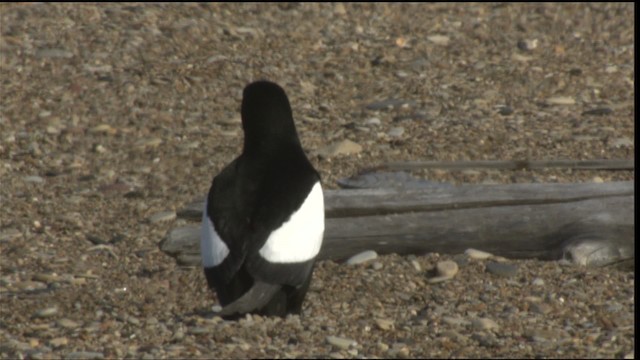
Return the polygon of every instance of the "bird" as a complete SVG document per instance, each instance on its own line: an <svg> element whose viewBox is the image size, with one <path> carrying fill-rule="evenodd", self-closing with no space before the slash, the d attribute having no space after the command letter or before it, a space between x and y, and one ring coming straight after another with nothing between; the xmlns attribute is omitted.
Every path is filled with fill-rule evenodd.
<svg viewBox="0 0 640 360"><path fill-rule="evenodd" d="M208 287L216 293L222 309L217 313L224 318L238 318L248 313L284 317L290 314L299 314L311 281L316 259L321 247L324 233L324 200L320 176L307 157L298 137L289 100L284 90L276 83L264 79L249 84L244 88L241 105L241 120L244 137L242 153L225 167L214 177L205 201L201 231L201 247L202 263Z"/></svg>

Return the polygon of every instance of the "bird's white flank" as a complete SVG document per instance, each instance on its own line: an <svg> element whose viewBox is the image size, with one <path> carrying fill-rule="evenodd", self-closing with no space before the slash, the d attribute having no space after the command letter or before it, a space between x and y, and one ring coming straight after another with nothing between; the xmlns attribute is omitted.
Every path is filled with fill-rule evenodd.
<svg viewBox="0 0 640 360"><path fill-rule="evenodd" d="M212 221L207 214L207 201L205 201L202 223L201 234L201 251L202 263L205 268L217 266L224 260L229 253L229 249L219 236L215 229Z"/></svg>
<svg viewBox="0 0 640 360"><path fill-rule="evenodd" d="M303 203L297 211L293 213L289 219L283 223L281 227L273 231L268 238L264 246L260 249L259 254L266 260L273 263L287 263L308 261L314 258L319 252L322 242L324 230L324 201L323 194L320 182L317 182L312 189Z"/></svg>

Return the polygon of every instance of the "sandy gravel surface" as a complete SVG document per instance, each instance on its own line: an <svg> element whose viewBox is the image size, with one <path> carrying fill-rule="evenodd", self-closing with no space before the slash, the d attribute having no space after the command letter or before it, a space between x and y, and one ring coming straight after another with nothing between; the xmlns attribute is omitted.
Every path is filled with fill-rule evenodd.
<svg viewBox="0 0 640 360"><path fill-rule="evenodd" d="M238 110L243 86L263 77L280 83L289 95L303 144L327 188L337 188L336 180L382 162L407 160L634 159L634 9L633 4L430 4L138 5L0 4L0 358L315 357L632 357L634 353L634 273L607 269L586 269L555 262L469 259L461 254L384 255L360 265L320 262L302 315L279 320L250 316L238 322L224 322L208 313L216 298L208 292L200 269L180 268L156 246L168 230L183 223L174 212L207 189L214 174L239 153L242 135ZM568 182L632 180L633 172L555 170L541 171L424 171L420 177L456 183ZM460 269L453 279L435 284L429 282L429 270L444 260L454 260Z"/></svg>

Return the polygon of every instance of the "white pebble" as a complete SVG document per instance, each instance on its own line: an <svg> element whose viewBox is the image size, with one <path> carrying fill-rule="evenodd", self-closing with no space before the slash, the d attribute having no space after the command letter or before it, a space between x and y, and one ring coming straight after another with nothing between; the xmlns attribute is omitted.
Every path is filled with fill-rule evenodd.
<svg viewBox="0 0 640 360"><path fill-rule="evenodd" d="M470 248L465 251L466 255L473 259L483 260L491 257L494 256L490 253L475 249L471 248Z"/></svg>
<svg viewBox="0 0 640 360"><path fill-rule="evenodd" d="M539 278L535 278L532 282L533 285L537 286L541 286L545 285L545 283L543 279Z"/></svg>
<svg viewBox="0 0 640 360"><path fill-rule="evenodd" d="M357 342L354 340L347 338L340 337L334 336L326 336L326 341L333 346L337 347L336 348L345 350L352 346L356 346Z"/></svg>
<svg viewBox="0 0 640 360"><path fill-rule="evenodd" d="M357 254L348 259L346 263L349 265L353 265L363 263L372 260L377 259L378 255L375 251L371 250L367 250Z"/></svg>

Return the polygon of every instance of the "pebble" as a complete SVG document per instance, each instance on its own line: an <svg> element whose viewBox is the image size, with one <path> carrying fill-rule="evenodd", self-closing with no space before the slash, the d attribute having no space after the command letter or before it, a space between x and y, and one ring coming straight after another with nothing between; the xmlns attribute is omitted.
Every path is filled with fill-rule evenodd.
<svg viewBox="0 0 640 360"><path fill-rule="evenodd" d="M389 136L392 137L399 137L403 135L405 130L404 127L395 127L391 129L390 129L388 133Z"/></svg>
<svg viewBox="0 0 640 360"><path fill-rule="evenodd" d="M398 99L388 99L371 103L365 106L366 109L371 110L381 110L392 109L398 107L412 106L415 105L415 102L406 100Z"/></svg>
<svg viewBox="0 0 640 360"><path fill-rule="evenodd" d="M339 155L350 155L360 153L362 150L362 146L350 140L346 139L327 146L317 151L317 154L326 157L331 157Z"/></svg>
<svg viewBox="0 0 640 360"><path fill-rule="evenodd" d="M435 44L440 45L446 45L449 43L450 39L448 36L440 35L429 35L431 36L427 36L427 40Z"/></svg>
<svg viewBox="0 0 640 360"><path fill-rule="evenodd" d="M152 215L148 218L148 221L153 224L154 223L173 220L177 218L176 212L172 211L162 211L164 212L159 212Z"/></svg>
<svg viewBox="0 0 640 360"><path fill-rule="evenodd" d="M39 289L43 289L47 287L45 283L37 281L22 281L20 282L14 283L13 286L18 289L25 291L30 291Z"/></svg>
<svg viewBox="0 0 640 360"><path fill-rule="evenodd" d="M22 234L19 230L10 228L4 230L0 232L0 243L3 242L10 241L19 237L23 235Z"/></svg>
<svg viewBox="0 0 640 360"><path fill-rule="evenodd" d="M532 303L530 306L530 310L535 313L541 314L545 315L550 313L553 309L554 308L550 305L545 303Z"/></svg>
<svg viewBox="0 0 640 360"><path fill-rule="evenodd" d="M79 351L75 351L77 352L72 352L68 354L64 357L64 359L73 360L88 359L86 360L93 359L104 359L104 354L99 352Z"/></svg>
<svg viewBox="0 0 640 360"><path fill-rule="evenodd" d="M604 116L613 113L613 109L606 107L599 107L601 108L597 108L589 110L583 112L582 115L593 116Z"/></svg>
<svg viewBox="0 0 640 360"><path fill-rule="evenodd" d="M202 327L191 327L188 329L188 333L191 334L195 335L208 333L209 331L209 329Z"/></svg>
<svg viewBox="0 0 640 360"><path fill-rule="evenodd" d="M51 283L58 282L60 281L60 277L56 275L53 274L39 273L38 274L34 274L32 277L33 280L42 282L47 283Z"/></svg>
<svg viewBox="0 0 640 360"><path fill-rule="evenodd" d="M381 125L381 121L379 118L375 117L368 119L364 122L365 125L370 126L377 126Z"/></svg>
<svg viewBox="0 0 640 360"><path fill-rule="evenodd" d="M537 286L543 286L545 285L545 281L541 278L536 278L532 281L532 285Z"/></svg>
<svg viewBox="0 0 640 360"><path fill-rule="evenodd" d="M520 49L524 51L531 51L537 48L539 41L538 39L526 39L528 40L524 40L518 41L517 46Z"/></svg>
<svg viewBox="0 0 640 360"><path fill-rule="evenodd" d="M501 106L498 111L499 114L505 116L507 116L513 114L514 111L513 108L512 108L508 106Z"/></svg>
<svg viewBox="0 0 640 360"><path fill-rule="evenodd" d="M416 271L418 272L422 271L422 268L420 264L417 260L413 259L412 261L411 259L411 264Z"/></svg>
<svg viewBox="0 0 640 360"><path fill-rule="evenodd" d="M68 343L68 339L65 337L57 337L59 338L55 338L48 341L49 345L55 348L61 347L67 345Z"/></svg>
<svg viewBox="0 0 640 360"><path fill-rule="evenodd" d="M43 183L44 181L44 179L42 177L38 176L27 176L22 179L26 182L35 183Z"/></svg>
<svg viewBox="0 0 640 360"><path fill-rule="evenodd" d="M375 321L376 326L380 329L383 330L390 330L394 328L394 321L390 319L376 318Z"/></svg>
<svg viewBox="0 0 640 360"><path fill-rule="evenodd" d="M334 336L327 336L326 339L327 343L339 349L346 350L350 348L351 346L355 346L358 344L355 340L347 338Z"/></svg>
<svg viewBox="0 0 640 360"><path fill-rule="evenodd" d="M53 306L55 307L51 307L43 309L40 310L35 313L34 316L40 318L45 318L53 316L57 314L59 312L58 311L57 307Z"/></svg>
<svg viewBox="0 0 640 360"><path fill-rule="evenodd" d="M476 330L487 330L498 329L499 325L494 321L488 318L476 318L471 321L471 323L472 327Z"/></svg>
<svg viewBox="0 0 640 360"><path fill-rule="evenodd" d="M465 254L469 257L473 259L484 260L489 258L493 256L493 254L479 250L471 248L470 248L466 250L465 249Z"/></svg>
<svg viewBox="0 0 640 360"><path fill-rule="evenodd" d="M55 48L45 48L41 49L38 49L35 54L36 57L41 58L49 58L56 59L60 58L65 59L71 58L74 56L72 52L63 49Z"/></svg>
<svg viewBox="0 0 640 360"><path fill-rule="evenodd" d="M450 316L443 316L442 319L443 322L452 326L466 326L470 324L471 323L467 320L462 318Z"/></svg>
<svg viewBox="0 0 640 360"><path fill-rule="evenodd" d="M367 250L350 257L346 262L346 264L351 265L359 264L367 262L375 259L379 256L378 255L375 251L371 250Z"/></svg>
<svg viewBox="0 0 640 360"><path fill-rule="evenodd" d="M504 263L490 262L485 265L486 271L487 271L495 275L506 277L511 277L516 275L518 268L516 265L508 264Z"/></svg>
<svg viewBox="0 0 640 360"><path fill-rule="evenodd" d="M380 262L375 262L372 264L372 268L375 270L379 270L383 268L383 264Z"/></svg>
<svg viewBox="0 0 640 360"><path fill-rule="evenodd" d="M427 280L430 283L437 283L442 282L448 280L452 278L457 274L458 270L458 266L456 262L451 260L447 260L441 261L436 265L437 276L436 276Z"/></svg>
<svg viewBox="0 0 640 360"><path fill-rule="evenodd" d="M388 345L385 343L380 341L378 342L377 342L376 346L380 351L385 352L389 350L389 345Z"/></svg>
<svg viewBox="0 0 640 360"><path fill-rule="evenodd" d="M553 97L546 99L546 103L550 105L574 105L575 103L575 99L571 97L565 96L560 96L556 97Z"/></svg>
<svg viewBox="0 0 640 360"><path fill-rule="evenodd" d="M63 328L72 329L79 327L81 325L76 322L66 318L64 318L57 321L57 324Z"/></svg>

